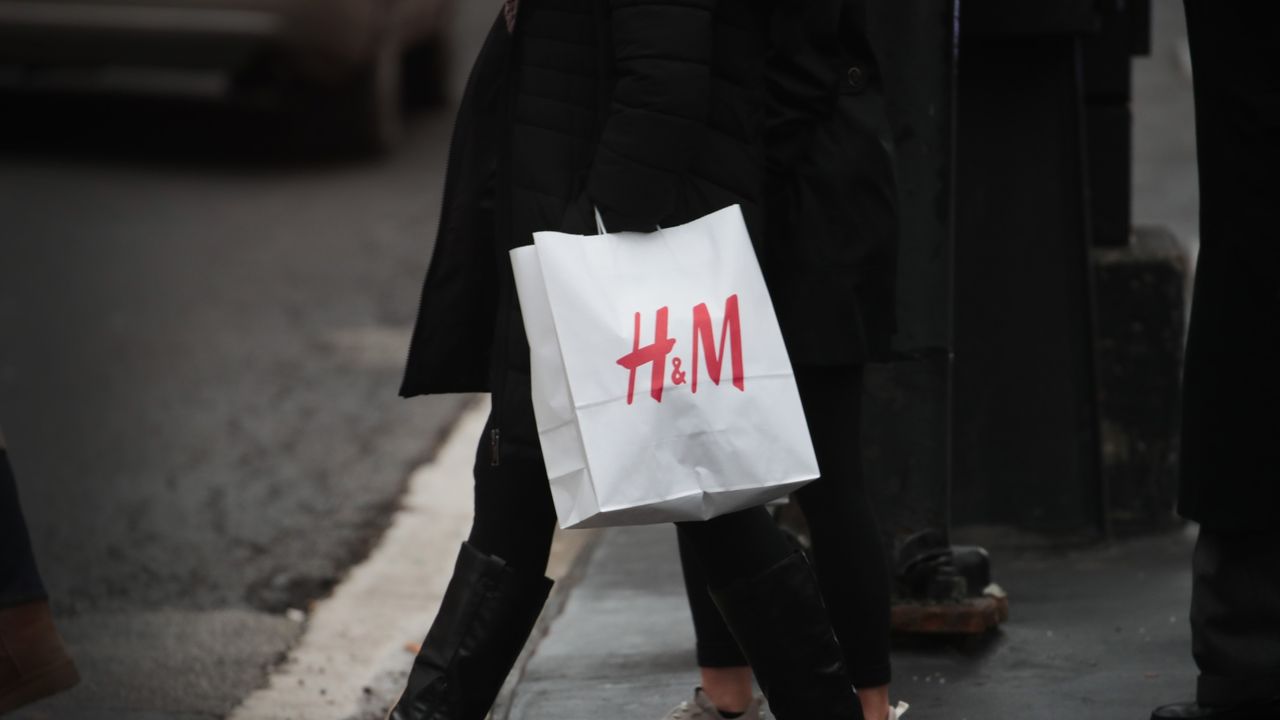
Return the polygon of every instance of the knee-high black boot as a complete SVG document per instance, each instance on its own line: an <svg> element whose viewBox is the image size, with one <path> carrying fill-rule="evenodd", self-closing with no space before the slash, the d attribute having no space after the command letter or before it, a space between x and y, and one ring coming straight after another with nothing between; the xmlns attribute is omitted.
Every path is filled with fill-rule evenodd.
<svg viewBox="0 0 1280 720"><path fill-rule="evenodd" d="M483 553L469 543L463 543L452 578L443 598L441 607L414 662L406 690L390 714L390 720L483 720L525 643L548 596L553 582L545 577L520 575L499 558Z"/></svg>
<svg viewBox="0 0 1280 720"><path fill-rule="evenodd" d="M774 715L781 720L863 720L861 706L847 674L841 651L822 601L817 581L808 563L800 553L794 553L762 574L710 593L750 663Z"/></svg>

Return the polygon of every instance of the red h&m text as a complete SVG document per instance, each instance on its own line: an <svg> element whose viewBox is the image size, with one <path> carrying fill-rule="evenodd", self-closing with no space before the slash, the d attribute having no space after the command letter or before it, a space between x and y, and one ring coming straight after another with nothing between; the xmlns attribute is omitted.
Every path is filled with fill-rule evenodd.
<svg viewBox="0 0 1280 720"><path fill-rule="evenodd" d="M745 391L744 379L741 328L738 294L727 297L718 344L716 340L711 315L706 302L693 307L692 348L692 368L689 374L682 370L682 360L678 356L671 358L672 366L671 381L675 386L689 382L693 393L698 391L700 357L705 358L705 369L712 382L719 386L727 353L732 375L732 385L741 391ZM677 340L668 336L669 307L665 306L657 310L654 323L654 342L641 347L642 313L635 312L633 350L617 360L618 364L629 371L627 403L633 404L638 367L650 364L650 395L656 402L661 402L667 376L666 370L667 358L674 351Z"/></svg>

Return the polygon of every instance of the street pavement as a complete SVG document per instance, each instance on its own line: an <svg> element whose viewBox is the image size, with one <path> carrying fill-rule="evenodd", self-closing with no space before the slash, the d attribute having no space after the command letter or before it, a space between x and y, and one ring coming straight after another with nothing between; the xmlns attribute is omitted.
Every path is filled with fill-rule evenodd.
<svg viewBox="0 0 1280 720"><path fill-rule="evenodd" d="M294 144L292 131L254 109L186 97L6 90L0 99L0 423L7 435L33 539L61 628L85 680L78 689L15 717L74 719L221 718L259 685L299 638L305 611L369 551L391 519L412 469L428 459L464 403L458 396L405 402L396 397L412 319L434 236L453 106L415 116L403 147L383 160L348 157ZM454 95L496 8L460 1L455 40ZM452 490L469 498L471 485L462 477Z"/></svg>
<svg viewBox="0 0 1280 720"><path fill-rule="evenodd" d="M1195 679L1186 614L1190 595L1189 562L1193 535L1181 531L1097 548L1052 552L991 543L995 578L1010 595L1011 618L1000 630L981 638L894 641L892 698L910 703L909 720L1143 720L1155 705L1191 697ZM556 720L603 717L658 720L678 702L690 699L698 678L693 649L693 631L680 574L673 530L668 527L608 529L597 543L578 584L525 667L521 681L500 701L494 720Z"/></svg>

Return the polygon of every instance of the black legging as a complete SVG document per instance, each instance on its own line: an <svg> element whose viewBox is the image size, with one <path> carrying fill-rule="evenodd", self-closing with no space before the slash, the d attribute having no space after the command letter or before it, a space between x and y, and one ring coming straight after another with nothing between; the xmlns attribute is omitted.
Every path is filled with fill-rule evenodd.
<svg viewBox="0 0 1280 720"><path fill-rule="evenodd" d="M544 573L557 520L540 449L531 403L528 371L511 370L493 396L493 406L478 448L474 470L475 514L469 542L483 552L501 558L516 571L527 574ZM786 557L793 550L764 508L754 508L705 521L679 524L680 538L707 569L707 583L717 588L760 574Z"/></svg>
<svg viewBox="0 0 1280 720"><path fill-rule="evenodd" d="M16 484L5 448L0 447L0 609L46 599L46 594L37 569L17 493Z"/></svg>
<svg viewBox="0 0 1280 720"><path fill-rule="evenodd" d="M793 495L804 513L810 529L815 567L824 598L855 688L879 687L890 682L889 637L890 633L889 576L874 515L863 481L859 444L862 367L799 367L794 369L822 476ZM748 664L705 589L717 582L703 571L708 567L681 533L680 552L697 640L697 656L700 667L740 667Z"/></svg>

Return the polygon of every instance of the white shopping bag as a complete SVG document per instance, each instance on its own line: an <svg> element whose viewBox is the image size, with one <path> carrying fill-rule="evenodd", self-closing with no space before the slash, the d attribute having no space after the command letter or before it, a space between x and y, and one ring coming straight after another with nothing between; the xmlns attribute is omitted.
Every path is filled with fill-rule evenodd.
<svg viewBox="0 0 1280 720"><path fill-rule="evenodd" d="M818 476L817 465L787 353L740 208L734 205L688 224L651 233L623 233L582 236L551 232L536 233L533 245L510 251L531 355L533 407L560 526L577 528L705 519L777 499Z"/></svg>

